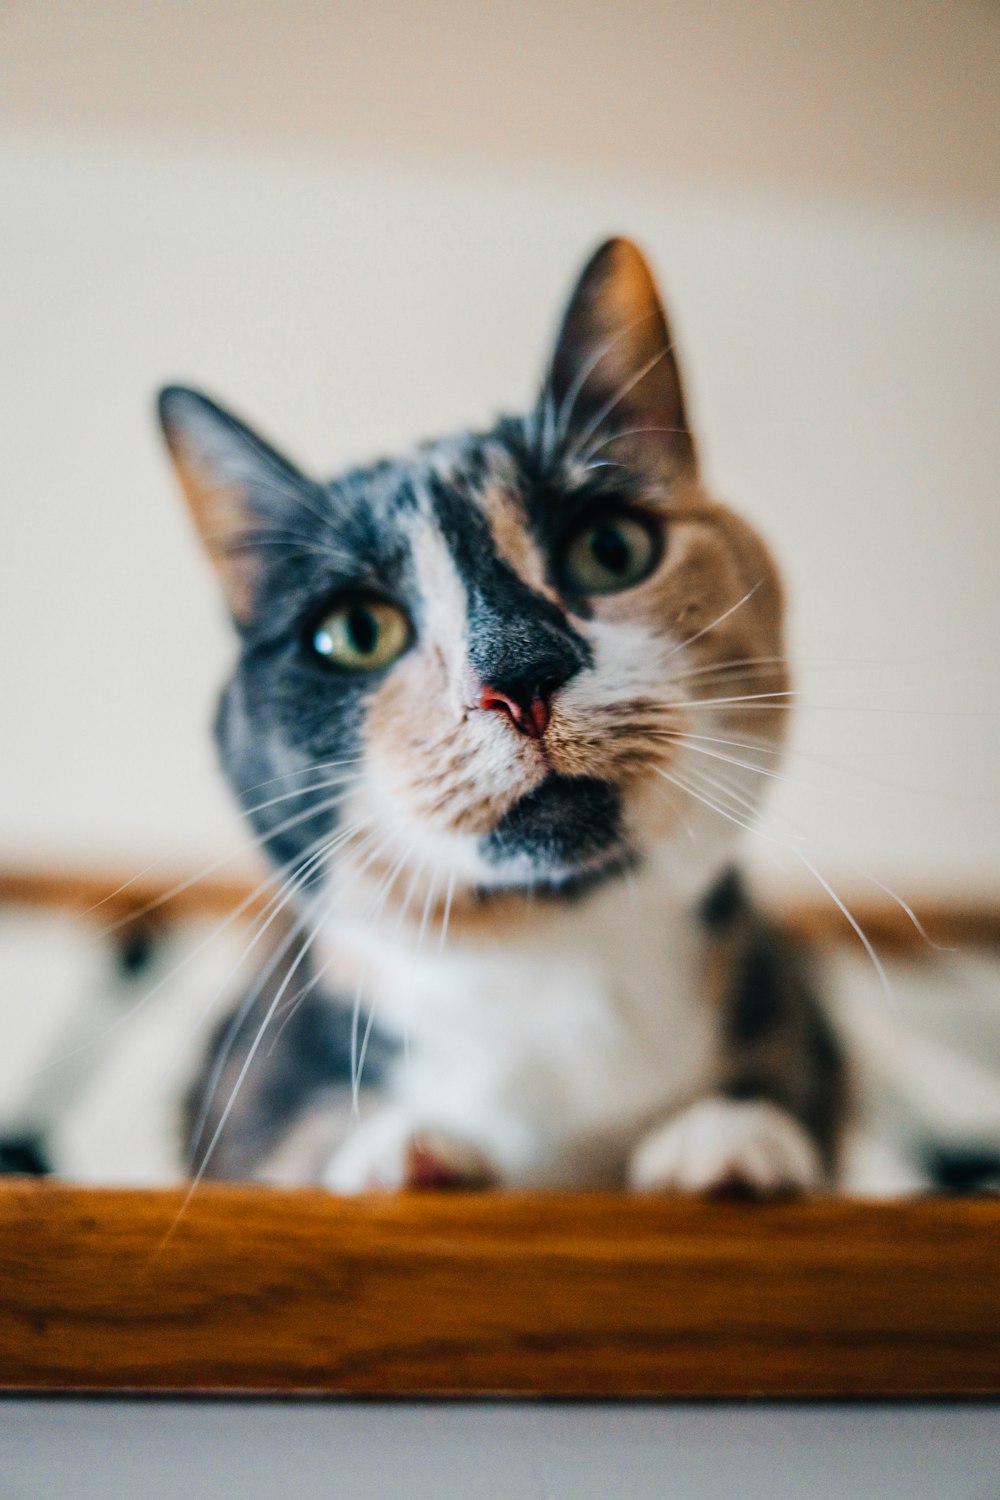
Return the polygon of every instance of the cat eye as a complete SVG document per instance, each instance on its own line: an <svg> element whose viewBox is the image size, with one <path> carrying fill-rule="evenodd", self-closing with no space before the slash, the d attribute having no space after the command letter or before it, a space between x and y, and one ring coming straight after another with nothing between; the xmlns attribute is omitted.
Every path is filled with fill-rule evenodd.
<svg viewBox="0 0 1000 1500"><path fill-rule="evenodd" d="M564 552L561 571L566 583L574 592L582 594L610 594L632 587L650 574L659 558L661 547L660 537L652 522L633 514L621 512L592 518L570 538Z"/></svg>
<svg viewBox="0 0 1000 1500"><path fill-rule="evenodd" d="M410 644L411 630L409 620L402 610L390 603L373 599L356 598L346 600L323 615L313 630L311 641L313 651L331 665L350 671L367 672L385 668L397 659Z"/></svg>

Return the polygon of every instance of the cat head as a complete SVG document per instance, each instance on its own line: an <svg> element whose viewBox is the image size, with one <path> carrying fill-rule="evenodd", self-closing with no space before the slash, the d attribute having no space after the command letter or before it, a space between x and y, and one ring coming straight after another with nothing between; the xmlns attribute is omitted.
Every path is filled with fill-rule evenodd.
<svg viewBox="0 0 1000 1500"><path fill-rule="evenodd" d="M650 270L634 244L618 238L603 245L584 268L563 317L539 400L528 416L423 445L411 454L318 483L240 421L197 391L171 386L160 395L161 422L189 505L221 583L242 647L221 705L217 731L226 773L277 866L315 884L369 868L470 892L521 886L561 891L607 880L664 854L696 889L718 870L739 827L752 817L762 778L739 767L778 747L786 717L781 592L775 565L754 530L703 491L670 330Z"/></svg>

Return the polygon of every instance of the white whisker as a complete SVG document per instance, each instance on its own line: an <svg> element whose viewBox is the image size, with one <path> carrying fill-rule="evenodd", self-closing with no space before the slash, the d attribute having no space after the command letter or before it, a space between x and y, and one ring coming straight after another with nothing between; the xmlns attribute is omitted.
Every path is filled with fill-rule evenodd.
<svg viewBox="0 0 1000 1500"><path fill-rule="evenodd" d="M556 438L559 443L563 442L569 430L576 403L591 376L603 360L621 340L643 323L657 315L651 311L627 323L602 345L582 365L565 393L558 411Z"/></svg>
<svg viewBox="0 0 1000 1500"><path fill-rule="evenodd" d="M624 399L671 351L672 345L668 344L648 360L617 391L614 396L605 403L577 437L577 442L568 457L576 458L592 436L596 434L605 421Z"/></svg>
<svg viewBox="0 0 1000 1500"><path fill-rule="evenodd" d="M594 456L604 448L612 443L629 437L653 434L676 435L686 435L686 429L677 427L655 426L645 426L638 428L632 428L614 432L589 449L586 453L579 455L589 469L596 466L592 461Z"/></svg>
<svg viewBox="0 0 1000 1500"><path fill-rule="evenodd" d="M336 797L326 799L300 810L286 819L241 844L191 877L177 883L160 896L100 929L99 936L105 937L132 924L189 890L248 850L260 848L280 834L311 818L337 808L343 799ZM275 801L306 794L315 789L307 788L279 797ZM354 784L352 777L348 782L336 781L330 784L335 787Z"/></svg>
<svg viewBox="0 0 1000 1500"><path fill-rule="evenodd" d="M133 1022L134 1018L172 981L239 919L267 892L272 889L276 872L279 877L302 856L297 855L293 860L280 867L278 871L269 873L257 886L253 888L223 920L177 964L140 998L132 1003L128 1011L117 1018L94 1036L69 1051L52 1058L38 1070L44 1072L58 1066L87 1051Z"/></svg>
<svg viewBox="0 0 1000 1500"><path fill-rule="evenodd" d="M100 899L81 911L80 915L85 917L121 895L145 876L184 850L185 844L178 844L137 872ZM292 772L287 772L238 790L238 795L242 797L275 783L288 780L291 776L312 774L316 772L362 763L363 757L357 756L329 762L317 763ZM274 804L269 801L242 810L245 816L264 810ZM231 826L231 819L228 815L225 819L218 819L208 826L215 828L226 828ZM213 871L205 869L193 878L195 883ZM131 912L126 920L133 921L142 913ZM318 788L308 787L302 790L322 789L327 783L321 783ZM249 846L244 843L236 852L241 852ZM298 793L288 793L289 799ZM331 781L329 785L341 784Z"/></svg>
<svg viewBox="0 0 1000 1500"><path fill-rule="evenodd" d="M308 923L310 913L307 907L295 921L233 1013L226 1034L217 1051L210 1077L202 1092L202 1103L190 1140L192 1155L200 1143L215 1092L243 1024L281 960ZM364 818L334 837L325 836L316 842L320 847L303 851L291 862L296 865L293 875L279 889L270 914L244 950L230 974L201 1013L203 1021L237 971L273 923L304 888L321 864L345 845L373 820ZM301 865L303 854L308 856Z"/></svg>
<svg viewBox="0 0 1000 1500"><path fill-rule="evenodd" d="M826 879L795 842L781 840L728 811L715 800L696 790L693 785L684 786L680 779L661 769L658 773L703 802L711 810L761 839L791 852L813 876L834 902L858 937L873 965L890 1005L895 1007L895 997L886 972L870 940L842 899Z"/></svg>
<svg viewBox="0 0 1000 1500"><path fill-rule="evenodd" d="M667 653L667 661L679 652L703 637L743 607L756 593L765 581L761 579L737 601L723 612L714 620L691 636L674 646L672 650Z"/></svg>
<svg viewBox="0 0 1000 1500"><path fill-rule="evenodd" d="M371 1003L358 1059L357 1072L357 1097L359 1098L365 1063L376 1013L377 1006L374 996ZM415 841L398 862L391 874L380 898L378 908L374 916L376 927L387 899L398 876L415 848ZM403 911L397 915L397 921L394 928L393 940L397 934L405 913L405 905ZM410 892L406 899L408 903Z"/></svg>
<svg viewBox="0 0 1000 1500"><path fill-rule="evenodd" d="M751 703L762 700L767 704L780 700L794 699L799 696L795 689L716 698L674 701L670 706L676 709L690 709Z"/></svg>

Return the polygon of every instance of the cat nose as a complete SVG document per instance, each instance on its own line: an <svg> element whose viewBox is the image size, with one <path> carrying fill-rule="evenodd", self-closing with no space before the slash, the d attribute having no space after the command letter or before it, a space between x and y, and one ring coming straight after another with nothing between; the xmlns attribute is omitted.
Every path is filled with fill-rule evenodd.
<svg viewBox="0 0 1000 1500"><path fill-rule="evenodd" d="M523 685L508 684L504 691L485 684L478 693L477 707L484 710L505 714L519 732L531 739L541 739L544 735L551 717L550 701L553 687L545 684Z"/></svg>

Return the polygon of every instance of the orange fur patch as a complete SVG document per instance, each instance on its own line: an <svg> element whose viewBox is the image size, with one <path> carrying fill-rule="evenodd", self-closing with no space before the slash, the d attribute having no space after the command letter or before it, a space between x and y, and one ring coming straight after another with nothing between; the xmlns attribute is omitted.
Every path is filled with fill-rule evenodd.
<svg viewBox="0 0 1000 1500"><path fill-rule="evenodd" d="M246 621L251 613L259 566L253 552L240 544L253 528L243 492L236 486L220 484L207 468L196 461L182 443L170 445L182 491L213 566L220 579L230 610L236 619Z"/></svg>

